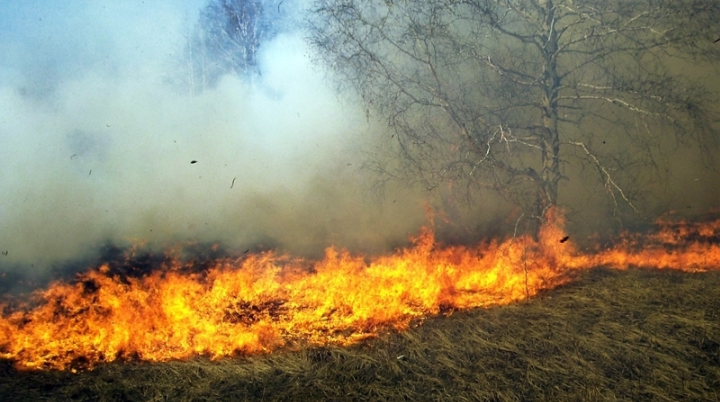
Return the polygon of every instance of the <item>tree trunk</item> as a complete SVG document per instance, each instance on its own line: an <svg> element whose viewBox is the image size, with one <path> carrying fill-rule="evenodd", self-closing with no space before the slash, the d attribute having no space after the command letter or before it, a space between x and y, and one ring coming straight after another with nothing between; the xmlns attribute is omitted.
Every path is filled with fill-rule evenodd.
<svg viewBox="0 0 720 402"><path fill-rule="evenodd" d="M554 25L555 21L555 9L552 1L548 0L544 6L544 13L543 28L546 34L546 41L542 49L545 61L545 69L543 77L543 93L542 102L543 124L543 133L541 137L542 160L542 169L539 186L536 216L542 217L547 208L557 204L558 184L560 179L559 152L558 112L557 96L560 85L560 79L557 73L557 58L558 40Z"/></svg>

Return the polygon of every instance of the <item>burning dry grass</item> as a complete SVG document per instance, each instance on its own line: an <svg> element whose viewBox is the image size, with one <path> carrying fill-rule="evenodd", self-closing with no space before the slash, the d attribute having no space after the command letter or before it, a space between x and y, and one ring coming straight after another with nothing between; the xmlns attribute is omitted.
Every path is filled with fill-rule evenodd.
<svg viewBox="0 0 720 402"><path fill-rule="evenodd" d="M614 245L589 251L580 251L563 230L562 216L551 209L536 238L529 235L483 242L474 247L444 245L435 241L433 230L424 227L409 247L369 259L329 247L323 260L311 261L268 252L201 262L171 258L138 276L120 273L111 262L77 275L73 282L55 281L47 289L34 292L29 303L8 298L8 304L0 304L0 357L14 360L18 368L32 370L65 369L73 371L88 369L117 360L138 360L162 362L208 355L214 360L243 354L259 354L313 347L348 346L393 330L407 330L412 323L444 312L511 304L568 282L579 272L598 266L611 266L620 269L637 266L695 272L720 269L720 220L708 222L659 222L658 230L647 234L623 233ZM133 270L143 265L131 257L124 262Z"/></svg>
<svg viewBox="0 0 720 402"><path fill-rule="evenodd" d="M543 400L565 401L650 400L720 400L720 272L696 273L633 269L625 271L597 269L581 273L577 281L524 302L486 309L476 309L430 319L407 331L387 334L351 347L323 347L211 362L205 359L159 363L124 362L101 365L94 370L75 374L65 371L17 372L9 361L0 364L0 400L66 400L109 401L132 400L264 400L422 400L487 401Z"/></svg>

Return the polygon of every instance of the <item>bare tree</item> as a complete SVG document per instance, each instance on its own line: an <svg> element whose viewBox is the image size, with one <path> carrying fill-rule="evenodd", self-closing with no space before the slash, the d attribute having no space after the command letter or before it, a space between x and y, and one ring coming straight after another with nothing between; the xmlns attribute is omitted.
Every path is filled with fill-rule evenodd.
<svg viewBox="0 0 720 402"><path fill-rule="evenodd" d="M200 92L214 85L222 75L229 74L252 78L253 75L260 74L258 53L263 43L273 38L283 27L285 13L281 11L280 4L267 0L211 0L200 12L196 25L186 39L185 56L182 64L187 68L187 83L192 92Z"/></svg>
<svg viewBox="0 0 720 402"><path fill-rule="evenodd" d="M713 43L720 28L720 8L716 0L316 0L309 18L310 38L319 59L334 69L341 89L349 87L361 95L367 109L387 119L398 153L387 158L376 158L372 166L385 178L420 183L430 189L445 183L468 194L490 189L523 207L528 215L542 217L548 207L558 204L559 188L569 168L591 175L606 193L615 212L638 210L644 168L663 171L662 153L678 144L694 144L707 151L717 143L717 89L684 74L681 66L717 63L719 54Z"/></svg>

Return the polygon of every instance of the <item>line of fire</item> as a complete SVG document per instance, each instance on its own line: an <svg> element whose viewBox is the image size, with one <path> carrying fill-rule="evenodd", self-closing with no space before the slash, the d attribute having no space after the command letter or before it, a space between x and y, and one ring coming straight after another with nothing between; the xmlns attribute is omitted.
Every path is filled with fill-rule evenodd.
<svg viewBox="0 0 720 402"><path fill-rule="evenodd" d="M199 0L155 2L97 1L87 2L0 2L0 325L0 397L17 386L2 379L94 375L104 368L199 360L211 365L330 348L344 352L467 314L528 306L547 295L569 289L592 270L674 270L689 276L720 269L720 4L719 0ZM661 396L657 387L702 389L708 401L719 399L720 329L711 295L695 303L700 311L687 369L647 357L647 366L623 365L614 377L605 370L586 371L596 361L620 360L605 351L622 351L615 342L587 354L577 370L598 392L568 400L639 400L638 372L653 378L642 395L650 399L676 400L675 393ZM467 363L466 374L428 380L423 366L417 383L439 383L436 400L557 400L555 391L582 388L561 369L519 364L506 374L490 376L485 386L474 373L486 370ZM504 393L494 384L499 377L538 390L534 380L552 372L561 379L544 386L541 397ZM58 273L54 264L91 260L103 245L117 246L115 255ZM487 395L452 398L464 388L454 381L463 376ZM644 357L655 335L622 339ZM378 360L409 364L411 352L399 349ZM608 394L621 379L632 383L632 396ZM361 400L413 400L418 397L380 398L373 384ZM399 367L383 387L395 389L405 375ZM653 370L659 365L674 373L677 387ZM550 354L526 354L537 363L565 347L552 346ZM498 361L518 357L498 343ZM323 399L332 400L341 386L327 385ZM295 397L288 374L277 380ZM172 244L211 244L200 251ZM147 392L141 398L173 399ZM257 386L257 398L273 399ZM311 389L321 380L298 382ZM149 258L137 259L145 244ZM209 388L238 379L213 381ZM599 377L616 381L596 386ZM356 379L338 375L341 384Z"/></svg>
<svg viewBox="0 0 720 402"><path fill-rule="evenodd" d="M99 363L130 359L165 361L203 355L214 359L316 345L350 345L389 331L404 330L433 315L450 314L455 310L495 306L516 302L572 281L575 272L601 266L623 269L637 267L698 272L720 269L720 219L703 223L661 221L653 232L641 236L626 233L612 246L581 252L564 232L562 215L553 210L536 238L525 235L479 243L476 247L445 246L435 241L432 229L423 229L412 241L412 246L371 260L329 247L324 259L313 261L267 252L214 261L201 272L193 272L193 266L172 260L159 269L132 277L116 273L106 264L79 275L73 282L58 282L36 293L32 303L2 305L0 357L13 360L19 369L68 369L91 368Z"/></svg>

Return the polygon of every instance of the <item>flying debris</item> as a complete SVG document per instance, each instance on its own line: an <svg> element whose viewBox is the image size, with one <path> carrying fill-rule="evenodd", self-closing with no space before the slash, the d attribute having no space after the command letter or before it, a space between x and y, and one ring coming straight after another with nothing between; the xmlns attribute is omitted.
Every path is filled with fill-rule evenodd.
<svg viewBox="0 0 720 402"><path fill-rule="evenodd" d="M232 189L234 185L236 178L233 178L231 185L230 189L231 188Z"/></svg>
<svg viewBox="0 0 720 402"><path fill-rule="evenodd" d="M198 163L197 162L196 160L193 160L189 163L194 164Z"/></svg>
<svg viewBox="0 0 720 402"><path fill-rule="evenodd" d="M563 236L565 237L561 238L559 242L562 243L564 243L569 240L569 236Z"/></svg>

